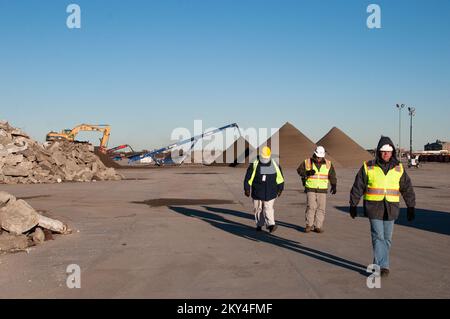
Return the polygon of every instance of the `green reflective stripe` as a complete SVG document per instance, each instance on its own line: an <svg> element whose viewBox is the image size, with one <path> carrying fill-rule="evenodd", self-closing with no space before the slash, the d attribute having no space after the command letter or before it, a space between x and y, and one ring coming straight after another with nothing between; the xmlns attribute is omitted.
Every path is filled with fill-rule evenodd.
<svg viewBox="0 0 450 319"><path fill-rule="evenodd" d="M256 175L257 165L258 167L259 162L257 159L255 162L254 160L253 167L253 172L251 177L248 183L251 187L252 186Z"/></svg>

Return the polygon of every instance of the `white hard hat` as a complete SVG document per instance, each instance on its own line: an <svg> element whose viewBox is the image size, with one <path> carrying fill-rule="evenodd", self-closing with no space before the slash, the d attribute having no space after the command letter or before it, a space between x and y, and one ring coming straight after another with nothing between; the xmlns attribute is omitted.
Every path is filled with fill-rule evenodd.
<svg viewBox="0 0 450 319"><path fill-rule="evenodd" d="M394 150L392 146L388 144L384 144L386 145L383 145L381 149L380 150L380 151L385 152L392 152Z"/></svg>
<svg viewBox="0 0 450 319"><path fill-rule="evenodd" d="M325 149L324 147L320 146L318 146L314 154L319 158L324 158L326 154Z"/></svg>

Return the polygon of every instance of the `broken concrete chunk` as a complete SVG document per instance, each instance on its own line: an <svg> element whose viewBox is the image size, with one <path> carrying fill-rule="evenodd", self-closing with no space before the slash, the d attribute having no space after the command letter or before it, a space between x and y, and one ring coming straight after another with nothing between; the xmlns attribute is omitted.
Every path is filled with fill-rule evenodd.
<svg viewBox="0 0 450 319"><path fill-rule="evenodd" d="M27 143L23 144L17 143L10 143L5 146L5 149L11 154L12 154L24 151L29 148Z"/></svg>
<svg viewBox="0 0 450 319"><path fill-rule="evenodd" d="M26 133L21 130L17 128L13 130L9 133L13 136L17 136L22 137L29 138L29 137Z"/></svg>
<svg viewBox="0 0 450 319"><path fill-rule="evenodd" d="M57 165L60 166L64 165L65 164L67 159L65 155L62 152L58 151L53 153L52 157Z"/></svg>
<svg viewBox="0 0 450 319"><path fill-rule="evenodd" d="M52 231L55 232L62 234L67 234L71 233L71 231L68 226L60 221L38 214L38 224L39 226Z"/></svg>
<svg viewBox="0 0 450 319"><path fill-rule="evenodd" d="M4 158L3 161L5 165L13 166L17 165L17 164L22 162L24 159L23 155L16 155L10 154Z"/></svg>
<svg viewBox="0 0 450 319"><path fill-rule="evenodd" d="M2 171L3 175L7 176L16 177L26 177L30 175L30 174L31 173L26 170L11 166L6 166L2 168Z"/></svg>
<svg viewBox="0 0 450 319"><path fill-rule="evenodd" d="M33 162L31 162L25 161L27 162L22 162L17 165L17 169L24 170L30 172L32 172L35 165Z"/></svg>
<svg viewBox="0 0 450 319"><path fill-rule="evenodd" d="M33 242L37 245L44 243L45 239L46 236L45 236L44 232L41 228L37 227L32 235L31 235Z"/></svg>
<svg viewBox="0 0 450 319"><path fill-rule="evenodd" d="M4 232L0 234L0 252L12 252L17 251L24 250L29 247L29 243L28 238L24 235L15 235Z"/></svg>
<svg viewBox="0 0 450 319"><path fill-rule="evenodd" d="M39 216L31 206L22 200L17 200L13 202L9 201L7 205L0 209L0 214L1 228L11 233L18 235L23 233L31 229L37 225L39 220Z"/></svg>
<svg viewBox="0 0 450 319"><path fill-rule="evenodd" d="M4 206L9 202L11 201L15 201L17 199L14 196L6 192L0 191L0 208Z"/></svg>

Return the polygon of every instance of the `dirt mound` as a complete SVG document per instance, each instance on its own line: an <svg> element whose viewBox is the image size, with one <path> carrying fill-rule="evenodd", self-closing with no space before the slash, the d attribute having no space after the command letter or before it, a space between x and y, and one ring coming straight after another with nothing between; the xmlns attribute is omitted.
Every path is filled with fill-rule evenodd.
<svg viewBox="0 0 450 319"><path fill-rule="evenodd" d="M228 166L232 167L247 166L257 157L256 149L242 136L220 155L216 159L211 165L214 166Z"/></svg>
<svg viewBox="0 0 450 319"><path fill-rule="evenodd" d="M100 152L99 148L97 146L94 151L94 152L105 166L109 168L120 169L118 168L123 168L122 166L115 161L108 155L104 153Z"/></svg>
<svg viewBox="0 0 450 319"><path fill-rule="evenodd" d="M354 168L361 167L364 161L370 160L374 157L368 152L352 139L337 127L333 127L317 144L322 146L326 148L327 153L337 160L343 167L350 168Z"/></svg>
<svg viewBox="0 0 450 319"><path fill-rule="evenodd" d="M283 127L264 143L260 148L265 145L271 147L273 156L276 159L280 161L280 165L285 168L297 168L306 158L310 158L314 152L317 146L306 136L290 123L286 123ZM326 157L333 162L336 167L340 166L338 162L331 156ZM278 145L276 145L275 141L278 141Z"/></svg>

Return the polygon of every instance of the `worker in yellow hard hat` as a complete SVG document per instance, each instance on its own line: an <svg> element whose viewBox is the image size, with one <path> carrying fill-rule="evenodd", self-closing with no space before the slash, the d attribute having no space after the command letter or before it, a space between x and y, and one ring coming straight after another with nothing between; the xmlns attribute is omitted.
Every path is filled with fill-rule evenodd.
<svg viewBox="0 0 450 319"><path fill-rule="evenodd" d="M257 231L262 231L263 226L266 226L268 230L272 233L276 231L277 227L274 216L274 207L275 199L281 195L284 188L284 179L281 167L276 161L272 159L271 149L266 146L262 148L258 159L253 162L249 167L246 174L244 182L244 189L246 197L252 197L253 201L254 211L257 227Z"/></svg>

